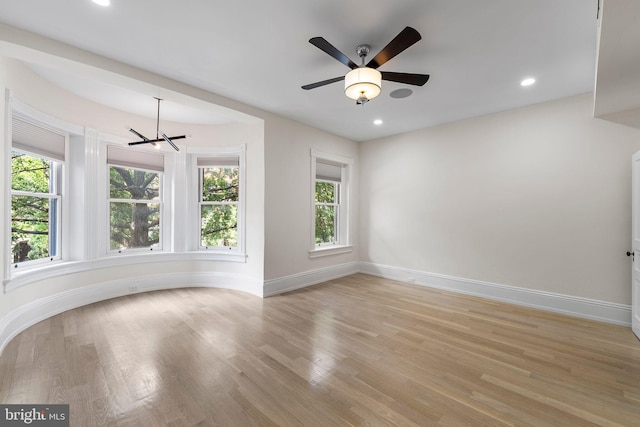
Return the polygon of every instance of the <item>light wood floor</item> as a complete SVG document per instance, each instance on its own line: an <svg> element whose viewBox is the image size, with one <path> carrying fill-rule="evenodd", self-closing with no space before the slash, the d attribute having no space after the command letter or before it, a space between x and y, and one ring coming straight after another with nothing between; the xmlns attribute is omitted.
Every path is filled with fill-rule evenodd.
<svg viewBox="0 0 640 427"><path fill-rule="evenodd" d="M211 289L184 289L140 294L106 301L66 312L35 325L14 338L0 357L0 403L70 403L71 426L241 426L245 425L316 426L362 425L517 426L640 426L640 343L628 329L399 283L363 275L356 275L265 300L235 291Z"/></svg>

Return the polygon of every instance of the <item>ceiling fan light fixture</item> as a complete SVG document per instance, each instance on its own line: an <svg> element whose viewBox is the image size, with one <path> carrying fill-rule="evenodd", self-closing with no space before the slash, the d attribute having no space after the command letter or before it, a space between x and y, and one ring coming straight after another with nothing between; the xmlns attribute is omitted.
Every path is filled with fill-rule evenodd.
<svg viewBox="0 0 640 427"><path fill-rule="evenodd" d="M371 100L380 94L382 77L381 73L375 69L367 67L360 67L352 70L345 77L345 92L346 96L354 100L366 98L367 100Z"/></svg>

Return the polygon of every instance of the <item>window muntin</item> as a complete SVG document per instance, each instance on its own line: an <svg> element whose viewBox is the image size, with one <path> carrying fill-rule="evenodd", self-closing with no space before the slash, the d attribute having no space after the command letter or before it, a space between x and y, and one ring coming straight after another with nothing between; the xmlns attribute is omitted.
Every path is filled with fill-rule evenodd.
<svg viewBox="0 0 640 427"><path fill-rule="evenodd" d="M61 223L60 219L62 163L39 155L20 150L11 150L11 261L16 267L20 264L28 261L43 260L54 260L60 258L60 235Z"/></svg>
<svg viewBox="0 0 640 427"><path fill-rule="evenodd" d="M109 165L109 203L110 251L120 251L134 249L161 249L161 215L162 205L161 190L162 172L115 165Z"/></svg>
<svg viewBox="0 0 640 427"><path fill-rule="evenodd" d="M239 178L240 170L237 159L228 164L216 165L199 165L198 169L199 181L199 244L200 248L227 248L232 249L238 247L238 234L240 191ZM214 160L202 163L216 163Z"/></svg>

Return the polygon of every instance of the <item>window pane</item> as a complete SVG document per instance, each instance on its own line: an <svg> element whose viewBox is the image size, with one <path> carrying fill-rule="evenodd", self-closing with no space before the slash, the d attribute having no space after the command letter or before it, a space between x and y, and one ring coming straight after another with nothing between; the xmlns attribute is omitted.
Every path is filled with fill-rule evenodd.
<svg viewBox="0 0 640 427"><path fill-rule="evenodd" d="M48 160L13 151L11 154L12 162L12 190L40 193L50 193L52 162Z"/></svg>
<svg viewBox="0 0 640 427"><path fill-rule="evenodd" d="M154 200L159 199L160 178L159 173L128 168L110 166L110 198L115 199Z"/></svg>
<svg viewBox="0 0 640 427"><path fill-rule="evenodd" d="M112 250L150 247L159 245L160 229L160 203L137 203L111 202L110 207L111 231L110 246Z"/></svg>
<svg viewBox="0 0 640 427"><path fill-rule="evenodd" d="M316 181L316 203L334 203L336 200L336 190L337 184L332 182L326 182Z"/></svg>
<svg viewBox="0 0 640 427"><path fill-rule="evenodd" d="M202 201L207 202L225 201L230 202L237 202L239 191L239 167L208 167L206 168L201 168L202 196Z"/></svg>
<svg viewBox="0 0 640 427"><path fill-rule="evenodd" d="M29 196L12 196L11 201L12 218L11 227L11 250L12 264L30 260L56 256L55 235L50 236L50 199L41 197ZM54 213L56 200L52 200L52 209ZM52 223L55 231L55 216Z"/></svg>
<svg viewBox="0 0 640 427"><path fill-rule="evenodd" d="M316 244L327 243L332 243L336 241L336 227L337 223L336 218L337 209L333 206L316 206L315 219L315 240Z"/></svg>
<svg viewBox="0 0 640 427"><path fill-rule="evenodd" d="M233 247L237 246L237 224L238 212L237 205L203 205L201 208L201 246L206 247L213 247L222 246Z"/></svg>

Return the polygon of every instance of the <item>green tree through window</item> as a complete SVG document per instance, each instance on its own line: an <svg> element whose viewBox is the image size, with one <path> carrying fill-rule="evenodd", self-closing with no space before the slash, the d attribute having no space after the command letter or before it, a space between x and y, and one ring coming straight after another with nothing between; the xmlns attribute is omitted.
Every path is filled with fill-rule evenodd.
<svg viewBox="0 0 640 427"><path fill-rule="evenodd" d="M110 166L109 170L110 184L110 248L114 250L155 247L160 244L160 211L161 207L160 192L160 174L156 172L115 166Z"/></svg>
<svg viewBox="0 0 640 427"><path fill-rule="evenodd" d="M239 166L228 167L217 167L212 166L199 168L200 174L200 218L201 222L200 235L200 246L205 247L237 247L238 243Z"/></svg>
<svg viewBox="0 0 640 427"><path fill-rule="evenodd" d="M316 208L315 217L315 240L316 244L332 243L336 242L338 222L339 196L339 188L340 184L335 182L320 181L316 181L315 204Z"/></svg>
<svg viewBox="0 0 640 427"><path fill-rule="evenodd" d="M11 262L15 263L57 256L58 209L60 198L56 176L56 172L62 165L54 161L17 151L11 152Z"/></svg>

